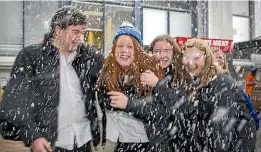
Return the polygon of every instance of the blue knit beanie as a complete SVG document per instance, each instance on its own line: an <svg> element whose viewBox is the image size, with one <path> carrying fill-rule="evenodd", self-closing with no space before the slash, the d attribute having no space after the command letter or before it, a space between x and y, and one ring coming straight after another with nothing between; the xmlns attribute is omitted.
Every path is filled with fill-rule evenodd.
<svg viewBox="0 0 261 152"><path fill-rule="evenodd" d="M141 46L143 46L143 44L141 36L141 32L130 23L126 21L124 21L116 33L113 39L113 44L117 38L122 35L128 35L132 36L138 41Z"/></svg>
<svg viewBox="0 0 261 152"><path fill-rule="evenodd" d="M258 69L256 67L252 67L251 69L251 73L255 73L254 74L256 73Z"/></svg>

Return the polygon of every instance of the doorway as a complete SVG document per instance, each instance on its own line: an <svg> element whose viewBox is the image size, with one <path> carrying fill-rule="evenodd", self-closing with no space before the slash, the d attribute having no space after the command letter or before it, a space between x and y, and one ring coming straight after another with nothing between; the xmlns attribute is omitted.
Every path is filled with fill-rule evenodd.
<svg viewBox="0 0 261 152"><path fill-rule="evenodd" d="M95 46L98 50L99 51L103 51L103 31L98 29L94 30L92 29L88 29L88 31L85 36L85 41L88 45Z"/></svg>

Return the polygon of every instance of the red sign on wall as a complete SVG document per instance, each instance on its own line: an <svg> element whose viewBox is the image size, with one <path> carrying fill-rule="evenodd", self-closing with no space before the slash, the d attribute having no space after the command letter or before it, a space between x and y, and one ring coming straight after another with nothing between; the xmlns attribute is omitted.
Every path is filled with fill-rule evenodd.
<svg viewBox="0 0 261 152"><path fill-rule="evenodd" d="M220 39L204 38L199 38L205 41L212 49L218 49L224 52L232 52L233 50L233 40L225 39ZM190 39L193 39L190 37L175 37L175 39L177 43L180 48Z"/></svg>

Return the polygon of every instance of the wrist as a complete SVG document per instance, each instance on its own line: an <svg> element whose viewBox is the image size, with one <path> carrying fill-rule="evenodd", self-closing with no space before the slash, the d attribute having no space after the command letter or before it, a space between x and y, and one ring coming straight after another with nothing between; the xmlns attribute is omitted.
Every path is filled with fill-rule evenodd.
<svg viewBox="0 0 261 152"><path fill-rule="evenodd" d="M155 87L159 81L159 79L157 79L152 87Z"/></svg>
<svg viewBox="0 0 261 152"><path fill-rule="evenodd" d="M126 100L126 104L124 105L124 109L126 109L128 105L129 101L129 97L127 97Z"/></svg>
<svg viewBox="0 0 261 152"><path fill-rule="evenodd" d="M125 107L125 111L129 112L131 105L131 103L129 99L128 98L127 103Z"/></svg>
<svg viewBox="0 0 261 152"><path fill-rule="evenodd" d="M40 137L35 139L34 139L31 144L32 145L38 141L45 138L41 137Z"/></svg>

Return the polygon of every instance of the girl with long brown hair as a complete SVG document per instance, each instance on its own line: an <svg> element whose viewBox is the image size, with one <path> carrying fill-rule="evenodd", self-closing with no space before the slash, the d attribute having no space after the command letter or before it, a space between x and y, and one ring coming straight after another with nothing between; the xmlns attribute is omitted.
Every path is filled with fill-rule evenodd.
<svg viewBox="0 0 261 152"><path fill-rule="evenodd" d="M158 79L162 79L163 75L163 72L156 59L153 58L143 51L140 31L128 23L123 23L117 32L114 38L112 50L106 58L98 80L98 85L103 103L102 103L105 108L106 122L106 139L114 143L119 142L116 151L125 151L123 152L140 151L145 150L149 141L143 124L149 123L135 117L131 113L127 113L117 108L113 108L114 101L123 102L129 98L147 96L151 95L152 87L141 84L140 78L141 74L148 70L153 71L157 75Z"/></svg>
<svg viewBox="0 0 261 152"><path fill-rule="evenodd" d="M182 64L182 54L174 38L169 35L164 34L156 37L151 43L148 50L160 63L164 71L164 78L168 81L167 84L169 88L176 89L187 88L191 85L190 81L189 76L185 71L184 67ZM141 79L144 84L152 86L155 86L157 82L151 83L155 78L156 79L154 74L151 72L149 73L145 72L144 74L143 72Z"/></svg>
<svg viewBox="0 0 261 152"><path fill-rule="evenodd" d="M170 77L169 86L170 87L174 87L176 88L182 84L183 84L184 80L186 80L186 76L184 75L180 75L182 74L181 71L184 70L182 66L181 57L181 52L177 44L174 39L174 38L169 35L163 34L165 35L160 35L158 36L151 42L149 50L160 62L162 67L163 68L165 73L165 77Z"/></svg>

